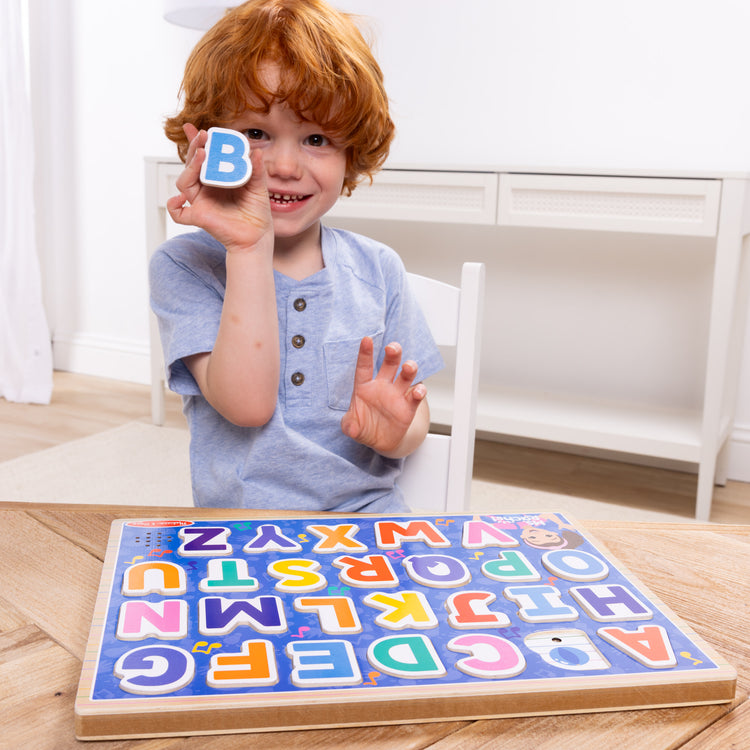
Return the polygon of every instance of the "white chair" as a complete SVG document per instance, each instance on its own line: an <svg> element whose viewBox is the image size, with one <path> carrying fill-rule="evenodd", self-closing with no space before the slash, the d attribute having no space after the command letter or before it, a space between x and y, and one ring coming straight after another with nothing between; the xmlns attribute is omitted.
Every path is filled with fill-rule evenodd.
<svg viewBox="0 0 750 750"><path fill-rule="evenodd" d="M420 448L407 458L403 472L398 482L410 507L418 512L466 512L469 506L473 465L485 270L482 263L465 263L462 268L461 286L457 287L423 276L409 274L410 284L421 306L436 342L444 350L454 350L456 364L449 421L451 425L450 435L430 433ZM173 182L182 167L179 163L165 165L149 158L146 163L146 227L148 258L167 237L166 210L167 195L174 191ZM150 347L152 422L156 425L164 424L164 398L165 380L164 365L156 317L150 313Z"/></svg>
<svg viewBox="0 0 750 750"><path fill-rule="evenodd" d="M406 459L403 472L398 482L410 507L417 512L468 512L470 502L476 425L476 417L485 276L484 263L467 263L462 266L461 286L457 287L415 274L409 274L411 287L425 315L436 343L444 349L453 347L455 355L455 370L452 398L450 435L430 433L420 447ZM430 402L430 385L428 381L428 402Z"/></svg>

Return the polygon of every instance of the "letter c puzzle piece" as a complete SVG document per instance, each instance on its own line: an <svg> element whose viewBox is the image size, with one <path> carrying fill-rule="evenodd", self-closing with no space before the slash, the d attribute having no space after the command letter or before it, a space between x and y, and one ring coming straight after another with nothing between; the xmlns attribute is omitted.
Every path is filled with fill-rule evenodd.
<svg viewBox="0 0 750 750"><path fill-rule="evenodd" d="M453 639L446 645L450 651L468 653L469 657L458 660L455 665L459 670L474 677L486 679L498 679L516 676L525 670L526 662L520 650L512 642L497 636L486 634L466 634Z"/></svg>

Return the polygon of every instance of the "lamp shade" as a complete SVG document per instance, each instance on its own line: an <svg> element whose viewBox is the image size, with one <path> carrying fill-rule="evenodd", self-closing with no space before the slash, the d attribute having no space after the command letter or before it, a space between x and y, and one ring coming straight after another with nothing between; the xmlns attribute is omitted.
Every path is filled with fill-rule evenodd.
<svg viewBox="0 0 750 750"><path fill-rule="evenodd" d="M168 22L185 27L198 30L206 30L219 20L227 9L239 5L244 0L163 0L164 17Z"/></svg>

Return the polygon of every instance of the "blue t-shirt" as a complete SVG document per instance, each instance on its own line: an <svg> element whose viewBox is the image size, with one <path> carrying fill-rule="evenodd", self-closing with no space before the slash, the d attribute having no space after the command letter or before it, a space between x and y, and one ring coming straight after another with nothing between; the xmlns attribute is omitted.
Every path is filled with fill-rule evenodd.
<svg viewBox="0 0 750 750"><path fill-rule="evenodd" d="M395 252L381 243L350 232L322 227L323 270L301 281L274 272L280 337L281 373L276 409L270 421L261 427L239 427L224 419L205 399L181 358L214 349L223 304L226 275L224 247L204 231L181 235L164 243L155 253L150 264L151 306L158 317L169 387L181 395L191 434L190 457L194 502L199 506L325 511L395 513L408 510L396 483L403 460L388 459L342 434L340 422L350 403L359 344L364 335L373 337L377 369L382 363L384 346L393 341L401 343L404 358L419 363L418 382L438 372L444 364L421 312L410 291L403 264Z"/></svg>

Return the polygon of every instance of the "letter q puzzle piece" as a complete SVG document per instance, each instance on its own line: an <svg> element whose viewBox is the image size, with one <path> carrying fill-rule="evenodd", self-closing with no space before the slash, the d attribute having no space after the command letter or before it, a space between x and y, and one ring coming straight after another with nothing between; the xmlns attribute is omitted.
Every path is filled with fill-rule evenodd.
<svg viewBox="0 0 750 750"><path fill-rule="evenodd" d="M240 132L225 128L213 127L208 130L208 137L205 148L206 152L206 157L201 167L200 180L205 185L226 188L232 188L241 187L250 179L252 172L250 157L250 147L248 139Z"/></svg>

